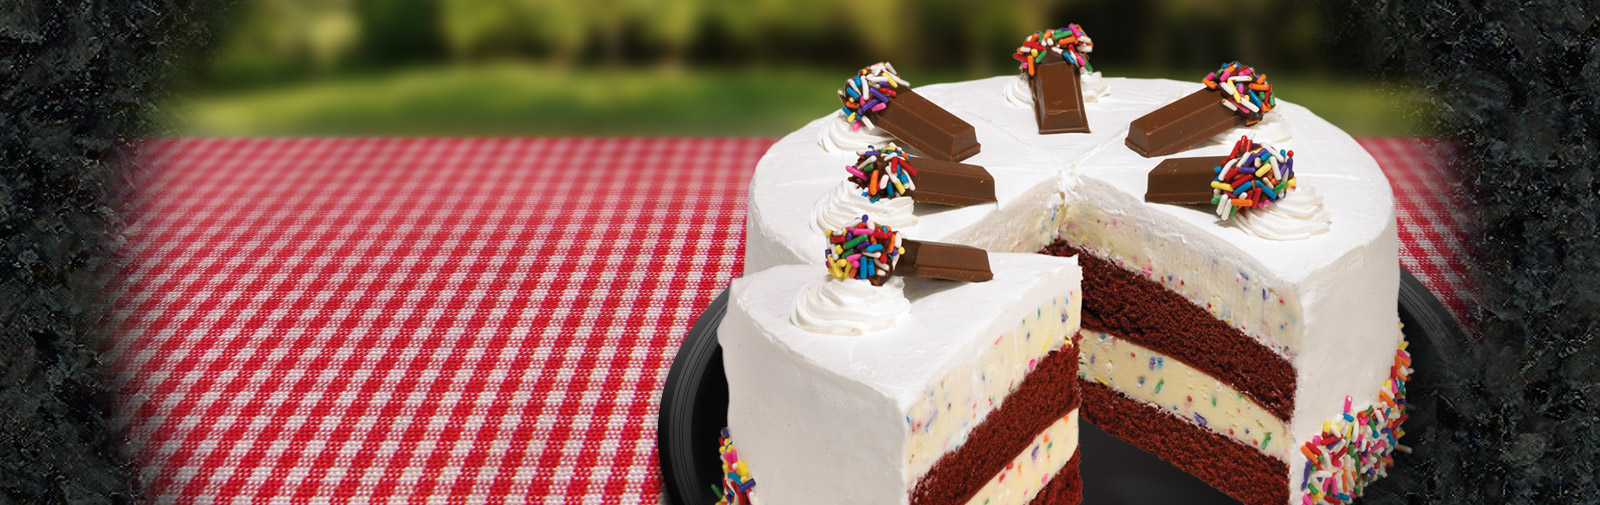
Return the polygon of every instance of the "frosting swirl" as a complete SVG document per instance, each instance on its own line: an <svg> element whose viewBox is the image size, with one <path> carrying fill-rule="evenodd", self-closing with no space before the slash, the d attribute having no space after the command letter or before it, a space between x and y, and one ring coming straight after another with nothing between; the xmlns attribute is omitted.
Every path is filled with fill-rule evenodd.
<svg viewBox="0 0 1600 505"><path fill-rule="evenodd" d="M825 121L829 124L822 132L817 143L830 153L848 153L853 154L860 150L873 145L880 145L896 140L891 135L874 125L861 126L853 129L851 123L847 121L841 111L835 120Z"/></svg>
<svg viewBox="0 0 1600 505"><path fill-rule="evenodd" d="M1292 130L1288 124L1277 111L1271 111L1263 115L1262 120L1253 125L1236 127L1207 140L1205 145L1225 145L1233 143L1242 136L1248 136L1258 142L1278 146L1293 147L1288 145L1293 136Z"/></svg>
<svg viewBox="0 0 1600 505"><path fill-rule="evenodd" d="M1101 72L1097 71L1080 73L1080 87L1084 102L1086 103L1098 101L1098 99L1108 94L1109 90L1109 84L1103 78Z"/></svg>
<svg viewBox="0 0 1600 505"><path fill-rule="evenodd" d="M812 232L823 233L829 230L840 230L860 223L862 215L870 215L875 222L896 229L917 225L919 219L913 214L914 202L909 198L880 198L875 202L863 195L863 190L847 179L842 181L814 210L811 222Z"/></svg>
<svg viewBox="0 0 1600 505"><path fill-rule="evenodd" d="M1308 185L1302 184L1282 198L1263 208L1254 209L1237 217L1238 226L1247 233L1264 239L1283 241L1305 239L1328 231L1331 226L1331 215L1323 205L1323 199Z"/></svg>
<svg viewBox="0 0 1600 505"><path fill-rule="evenodd" d="M827 276L820 277L802 289L796 299L790 320L795 326L809 332L839 335L860 335L893 327L901 318L910 312L910 303L903 294L904 281L895 276L879 287L859 279L837 279Z"/></svg>
<svg viewBox="0 0 1600 505"><path fill-rule="evenodd" d="M1006 100L1009 105L1021 108L1033 108L1033 97L1028 75L1019 73L1019 78L1008 83L1004 91ZM1109 90L1108 84L1103 78L1101 72L1080 72L1080 88L1084 103L1091 103L1108 94Z"/></svg>

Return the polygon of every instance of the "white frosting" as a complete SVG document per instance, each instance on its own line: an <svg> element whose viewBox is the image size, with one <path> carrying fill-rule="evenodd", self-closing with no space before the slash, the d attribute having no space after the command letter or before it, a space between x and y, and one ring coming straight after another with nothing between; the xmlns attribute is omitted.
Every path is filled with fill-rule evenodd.
<svg viewBox="0 0 1600 505"><path fill-rule="evenodd" d="M1015 107L1031 109L1033 105L1033 98L1030 81L1026 74L1018 74L1018 78L1009 82L1005 88L1004 94L1007 103ZM1108 93L1110 89L1109 83L1103 78L1101 72L1080 73L1080 88L1084 103L1091 103L1097 101Z"/></svg>
<svg viewBox="0 0 1600 505"><path fill-rule="evenodd" d="M863 195L864 190L841 176L837 188L820 201L814 210L811 231L820 235L830 230L839 230L859 223L863 215L868 215L873 223L884 225L902 231L917 224L919 218L913 213L914 203L910 197L890 198L880 198L875 202Z"/></svg>
<svg viewBox="0 0 1600 505"><path fill-rule="evenodd" d="M1005 88L1005 97L1008 104L1015 107L1032 109L1033 103L1033 99L1030 81L1026 74L1019 74L1016 79L1009 81Z"/></svg>
<svg viewBox="0 0 1600 505"><path fill-rule="evenodd" d="M894 137L867 121L863 121L863 126L853 130L852 125L844 119L842 110L829 118L827 127L818 138L818 143L826 152L853 154L869 146L883 145L894 140Z"/></svg>
<svg viewBox="0 0 1600 505"><path fill-rule="evenodd" d="M810 332L840 335L861 335L891 328L910 311L910 304L903 292L904 283L901 277L893 277L880 286L876 286L865 280L855 279L836 279L825 273L821 273L796 296L790 320L795 326Z"/></svg>
<svg viewBox="0 0 1600 505"><path fill-rule="evenodd" d="M1212 137L1205 142L1203 146L1225 145L1231 148L1242 136L1250 137L1253 141L1281 148L1290 148L1295 144L1291 143L1294 138L1293 131L1289 124L1276 109L1265 114L1260 122L1254 125L1237 127Z"/></svg>
<svg viewBox="0 0 1600 505"><path fill-rule="evenodd" d="M820 264L788 265L744 275L731 283L727 314L717 331L729 385L728 426L737 438L739 454L757 478L762 500L773 505L819 503L906 504L917 479L937 460L918 453L947 452L1002 402L1015 377L1031 369L1029 361L1060 347L1077 328L1080 274L1075 259L1031 254L991 254L992 281L965 283L918 278L906 279L903 292L912 305L910 315L888 329L861 336L840 336L806 331L789 321L794 299L821 275ZM977 408L953 409L956 401L979 404ZM1053 328L1054 336L1031 333L1034 328ZM928 411L930 397L947 403Z"/></svg>
<svg viewBox="0 0 1600 505"><path fill-rule="evenodd" d="M1062 196L1058 176L1034 170L988 166L988 170L995 178L997 196L1002 202L962 207L913 205L913 214L917 219L917 227L908 231L912 238L924 239L923 225L931 219L939 223L940 241L961 243L991 250L1037 250L1052 241L1060 221L1051 220L1053 209L1061 208ZM824 200L837 189L842 176L796 181L781 185L770 185L765 182L781 175L758 172L749 190L760 193L759 200L772 203L748 206L748 224L772 218L787 223L783 228L747 227L745 271L754 272L777 265L807 262L814 263L827 245L825 236L817 229L816 208L827 203L796 195L817 195L817 199ZM782 156L776 148L767 156ZM755 238L756 233L766 234L766 238Z"/></svg>
<svg viewBox="0 0 1600 505"><path fill-rule="evenodd" d="M1338 225L1300 240L1276 240L1251 233L1242 226L1219 223L1209 208L1144 203L1148 171L1164 158L1144 158L1123 146L1129 122L1201 87L1196 82L1103 78L1115 92L1085 106L1092 133L1039 135L1032 112L1011 105L1007 90L1019 78L1009 75L981 80L916 87L918 93L975 126L982 151L964 162L985 166L996 178L998 203L955 209L918 209L915 238L972 245L995 251L1031 252L1059 236L1121 266L1157 281L1285 356L1297 369L1295 409L1287 425L1289 444L1296 445L1320 432L1322 421L1339 415L1346 395L1369 403L1385 379L1400 337L1397 331L1398 245L1393 197L1378 163L1350 136L1299 105L1284 100L1259 124L1219 136L1219 140L1173 155L1177 157L1225 155L1240 133L1295 151L1298 183L1315 187L1325 215L1337 218ZM757 165L749 193L745 264L748 272L787 263L813 264L824 239L811 230L811 208L838 184L836 164L848 161L817 147L814 141L836 117L828 116L780 140ZM1297 490L1304 456L1291 451L1288 481Z"/></svg>
<svg viewBox="0 0 1600 505"><path fill-rule="evenodd" d="M1330 214L1323 205L1323 200L1310 185L1302 185L1266 207L1242 211L1231 219L1238 227L1255 236L1272 240L1300 240L1328 232L1331 227L1332 219Z"/></svg>

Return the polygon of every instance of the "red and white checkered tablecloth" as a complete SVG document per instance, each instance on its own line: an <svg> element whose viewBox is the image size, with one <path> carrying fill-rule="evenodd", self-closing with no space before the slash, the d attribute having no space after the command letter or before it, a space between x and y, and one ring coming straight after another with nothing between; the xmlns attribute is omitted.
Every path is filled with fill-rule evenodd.
<svg viewBox="0 0 1600 505"><path fill-rule="evenodd" d="M741 268L747 177L772 139L541 139L294 139L164 140L146 146L129 218L117 309L121 324L110 358L122 391L117 420L126 431L152 503L655 503L662 497L655 434L660 387L682 339L701 311ZM1364 139L1390 176L1398 196L1402 262L1460 314L1466 256L1458 237L1462 215L1438 188L1449 186L1437 143L1401 139Z"/></svg>

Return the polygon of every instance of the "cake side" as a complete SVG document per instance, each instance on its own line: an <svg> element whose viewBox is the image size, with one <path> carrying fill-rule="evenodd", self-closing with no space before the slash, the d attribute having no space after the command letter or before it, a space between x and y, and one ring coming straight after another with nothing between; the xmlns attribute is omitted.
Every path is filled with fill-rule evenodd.
<svg viewBox="0 0 1600 505"><path fill-rule="evenodd" d="M1242 368L1253 373L1264 364L1293 367L1292 415L1259 424L1249 436L1233 438L1277 457L1285 453L1291 470L1285 486L1300 489L1306 459L1297 446L1321 433L1325 421L1339 419L1346 398L1351 398L1357 410L1376 403L1400 340L1396 307L1399 280L1398 247L1391 191L1376 163L1352 138L1299 107L1284 103L1277 114L1295 129L1295 137L1286 145L1295 150L1301 183L1325 195L1342 195L1324 200L1333 219L1327 232L1304 240L1279 241L1253 236L1231 223L1219 223L1209 209L1138 202L1147 180L1123 165L1147 167L1160 160L1135 160L1134 156L1118 153L1092 158L1077 184L1068 184L1071 204L1062 238L1083 246L1125 270L1153 280L1278 353L1280 358L1263 357ZM1209 340L1175 344L1203 348L1215 346ZM1171 404L1155 404L1169 412L1185 412ZM1328 149L1305 148L1313 138ZM1275 433L1279 446L1267 442L1265 433ZM1172 330L1179 337L1187 330Z"/></svg>
<svg viewBox="0 0 1600 505"><path fill-rule="evenodd" d="M818 136L830 125L844 124L836 114L814 121L780 139L758 161L749 184L746 214L744 261L745 272L759 272L778 265L814 264L824 251L823 238L810 227L813 211L844 178L842 167L856 159L852 152L831 152L816 144ZM775 227L770 223L785 223Z"/></svg>
<svg viewBox="0 0 1600 505"><path fill-rule="evenodd" d="M761 496L768 503L906 503L926 477L945 484L945 493L999 493L988 498L1038 493L1048 479L1004 494L999 475L1005 469L1055 478L1074 455L1075 442L1062 448L1064 437L1076 440L1076 349L1067 338L1078 331L1079 273L1074 261L1023 254L993 256L994 281L968 284L907 278L905 294L913 310L892 328L855 337L804 332L789 321L789 309L805 285L826 274L806 265L783 266L738 278L731 289L730 311L719 331L730 388L729 426L742 456L761 483ZM1028 445L1049 432L1056 442L1030 454ZM989 477L979 480L950 478L953 468ZM963 447L988 449L952 459L948 455ZM1055 399L1048 409L1027 408L1044 398ZM996 425L1024 428L994 435ZM982 443L966 444L970 435L983 437ZM1034 373L1047 368L1067 371L1050 374Z"/></svg>
<svg viewBox="0 0 1600 505"><path fill-rule="evenodd" d="M742 304L741 296L731 296L729 310L718 330L729 387L728 430L738 443L740 455L755 476L762 497L769 504L791 503L800 497L815 496L823 499L816 503L904 503L904 478L901 474L905 435L904 424L895 403L880 391L820 369L761 335L764 331ZM755 281L748 276L733 281L736 294ZM816 449L850 447L850 458L842 458L840 453Z"/></svg>

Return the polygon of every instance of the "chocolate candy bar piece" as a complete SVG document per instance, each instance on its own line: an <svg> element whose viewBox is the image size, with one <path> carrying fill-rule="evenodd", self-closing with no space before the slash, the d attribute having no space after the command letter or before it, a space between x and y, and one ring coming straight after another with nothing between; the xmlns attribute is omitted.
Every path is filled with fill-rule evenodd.
<svg viewBox="0 0 1600 505"><path fill-rule="evenodd" d="M1245 124L1244 117L1223 105L1221 97L1217 91L1210 89L1201 89L1131 122L1125 143L1129 148L1145 157L1165 156L1186 150L1209 138Z"/></svg>
<svg viewBox="0 0 1600 505"><path fill-rule="evenodd" d="M1164 160L1149 172L1147 188L1144 199L1147 202L1173 204L1208 204L1212 201L1213 189L1209 184L1217 178L1215 168L1226 162L1227 156L1210 156L1206 157L1171 158Z"/></svg>
<svg viewBox="0 0 1600 505"><path fill-rule="evenodd" d="M933 278L967 282L981 282L994 278L989 264L987 251L973 247L935 242L926 242L902 238L901 246L905 249L893 270L893 274L901 276Z"/></svg>
<svg viewBox="0 0 1600 505"><path fill-rule="evenodd" d="M981 166L922 157L908 157L907 162L917 172L914 181L917 188L905 193L916 202L961 207L985 203L996 202L994 177Z"/></svg>
<svg viewBox="0 0 1600 505"><path fill-rule="evenodd" d="M1081 90L1079 68L1059 58L1051 56L1045 58L1046 62L1036 66L1034 75L1030 80L1039 134L1070 133L1090 133L1085 112Z"/></svg>
<svg viewBox="0 0 1600 505"><path fill-rule="evenodd" d="M948 161L960 161L978 153L980 149L973 126L916 93L908 87L895 88L897 94L883 110L869 113L872 122L910 147L930 157Z"/></svg>

